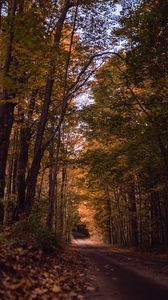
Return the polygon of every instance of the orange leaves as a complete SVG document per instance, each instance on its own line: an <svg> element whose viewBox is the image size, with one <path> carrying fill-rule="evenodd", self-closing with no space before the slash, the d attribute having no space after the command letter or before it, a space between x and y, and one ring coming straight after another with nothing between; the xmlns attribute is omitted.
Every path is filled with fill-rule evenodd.
<svg viewBox="0 0 168 300"><path fill-rule="evenodd" d="M58 293L61 292L61 287L59 285L55 285L52 289L52 290L54 293Z"/></svg>
<svg viewBox="0 0 168 300"><path fill-rule="evenodd" d="M2 244L0 251L0 300L17 299L31 299L29 300L37 299L48 300L46 299L69 300L76 299L83 300L84 298L83 293L88 291L88 285L86 281L86 270L85 261L82 256L79 256L74 250L56 251L49 255L48 256L40 250L30 245L26 248L25 245L11 245Z"/></svg>

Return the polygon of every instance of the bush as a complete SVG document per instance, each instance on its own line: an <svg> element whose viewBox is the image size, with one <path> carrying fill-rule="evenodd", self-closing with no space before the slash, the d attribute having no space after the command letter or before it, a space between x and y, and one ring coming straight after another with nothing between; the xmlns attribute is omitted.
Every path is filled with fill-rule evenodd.
<svg viewBox="0 0 168 300"><path fill-rule="evenodd" d="M51 251L54 247L58 247L58 242L56 237L54 233L50 231L42 224L41 219L39 215L31 215L29 217L19 221L15 224L14 232L16 240L18 238L26 241L30 243L32 242L45 251Z"/></svg>
<svg viewBox="0 0 168 300"><path fill-rule="evenodd" d="M3 243L7 241L6 237L4 235L0 235L0 243Z"/></svg>
<svg viewBox="0 0 168 300"><path fill-rule="evenodd" d="M38 235L36 236L38 245L43 249L43 250L48 251L52 250L53 247L58 247L58 242L56 237L54 233L50 232L48 229L44 228L40 228L39 232L38 230Z"/></svg>

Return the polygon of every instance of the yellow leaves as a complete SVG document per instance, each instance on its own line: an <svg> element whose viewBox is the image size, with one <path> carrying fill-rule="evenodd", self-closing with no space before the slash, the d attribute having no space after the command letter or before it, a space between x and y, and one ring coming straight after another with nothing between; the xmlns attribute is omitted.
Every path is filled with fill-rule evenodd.
<svg viewBox="0 0 168 300"><path fill-rule="evenodd" d="M84 297L82 295L78 295L77 298L79 300L84 300Z"/></svg>
<svg viewBox="0 0 168 300"><path fill-rule="evenodd" d="M88 288L87 286L87 291L90 292L94 292L95 291L95 287L93 287L89 286Z"/></svg>
<svg viewBox="0 0 168 300"><path fill-rule="evenodd" d="M52 289L53 292L56 293L57 293L61 292L61 287L57 285L55 285Z"/></svg>
<svg viewBox="0 0 168 300"><path fill-rule="evenodd" d="M17 290L19 288L23 287L25 284L26 282L23 278L22 280L14 284L10 285L10 288L13 290Z"/></svg>
<svg viewBox="0 0 168 300"><path fill-rule="evenodd" d="M39 296L43 294L44 294L44 293L43 289L37 288L32 292L36 295Z"/></svg>

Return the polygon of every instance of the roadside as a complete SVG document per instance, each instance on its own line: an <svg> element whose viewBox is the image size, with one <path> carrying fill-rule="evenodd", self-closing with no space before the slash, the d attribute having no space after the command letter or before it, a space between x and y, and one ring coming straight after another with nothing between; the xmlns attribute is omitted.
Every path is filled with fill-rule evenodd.
<svg viewBox="0 0 168 300"><path fill-rule="evenodd" d="M165 259L154 260L132 251L129 252L106 245L96 243L90 240L76 240L70 247L66 246L65 249L60 248L56 248L47 253L32 244L27 245L23 242L11 243L4 241L0 241L0 299L5 300L42 300L47 300L51 299L58 300L82 300L86 299L91 300L151 300L168 300L168 294L168 266Z"/></svg>
<svg viewBox="0 0 168 300"><path fill-rule="evenodd" d="M47 253L31 244L27 245L23 242L10 244L8 241L2 242L1 240L0 245L0 300L29 300L38 299L46 300L50 299L59 300L84 300L84 295L88 290L90 286L86 280L87 274L86 263L86 259L80 254L70 247L64 248L66 249L56 248Z"/></svg>

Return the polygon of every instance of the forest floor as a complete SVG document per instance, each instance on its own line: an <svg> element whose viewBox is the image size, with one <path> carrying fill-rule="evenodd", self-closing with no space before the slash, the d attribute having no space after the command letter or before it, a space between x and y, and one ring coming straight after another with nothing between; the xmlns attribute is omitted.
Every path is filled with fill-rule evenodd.
<svg viewBox="0 0 168 300"><path fill-rule="evenodd" d="M42 250L33 244L26 244L25 241L15 242L8 240L1 239L0 244L0 300L27 300L40 299L45 300L49 299L68 300L74 299L83 300L85 294L89 292L92 288L86 279L87 275L87 265L86 260L83 255L79 253L73 248L68 246L64 248L53 249L50 253Z"/></svg>
<svg viewBox="0 0 168 300"><path fill-rule="evenodd" d="M70 246L64 248L59 248L47 253L32 244L27 245L23 242L13 242L5 240L0 240L0 299L5 300L17 300L40 299L45 300L49 299L60 300L81 300L86 299L93 300L148 300L167 300L168 298L168 271L167 256L156 254L152 256L147 253L143 254L132 250L126 250L114 248L106 245L96 243L89 240L77 240Z"/></svg>

